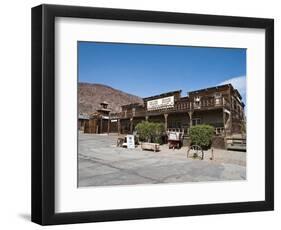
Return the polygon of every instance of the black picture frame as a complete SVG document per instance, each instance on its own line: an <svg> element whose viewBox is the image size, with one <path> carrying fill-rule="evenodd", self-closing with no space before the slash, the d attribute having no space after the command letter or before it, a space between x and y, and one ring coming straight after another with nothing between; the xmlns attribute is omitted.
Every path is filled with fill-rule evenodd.
<svg viewBox="0 0 281 230"><path fill-rule="evenodd" d="M118 9L53 5L41 5L32 8L32 210L32 221L42 225L64 224L92 222L124 220L150 218L157 218L214 214L260 211L274 210L274 20L270 19L192 14L180 13L146 11ZM203 25L249 28L260 28L265 29L265 77L265 98L265 158L265 200L233 203L227 203L162 207L129 209L62 213L55 213L55 48L54 44L55 30L55 17L62 17L117 20L162 23Z"/></svg>

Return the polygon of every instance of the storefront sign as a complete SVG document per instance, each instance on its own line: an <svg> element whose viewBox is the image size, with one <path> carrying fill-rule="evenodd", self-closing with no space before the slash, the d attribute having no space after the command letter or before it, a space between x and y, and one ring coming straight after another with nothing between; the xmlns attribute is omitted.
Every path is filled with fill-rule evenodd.
<svg viewBox="0 0 281 230"><path fill-rule="evenodd" d="M153 100L147 102L147 110L155 110L160 109L173 107L174 105L174 96L169 96L171 97L166 97Z"/></svg>

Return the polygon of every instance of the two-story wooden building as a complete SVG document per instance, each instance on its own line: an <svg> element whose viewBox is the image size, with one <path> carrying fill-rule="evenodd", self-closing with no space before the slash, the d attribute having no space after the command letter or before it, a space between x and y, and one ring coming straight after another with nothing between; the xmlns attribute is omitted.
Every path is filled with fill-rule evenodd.
<svg viewBox="0 0 281 230"><path fill-rule="evenodd" d="M85 124L84 132L89 133L108 133L112 132L124 134L133 133L137 124L145 120L155 122L159 122L164 123L166 129L180 128L184 130L185 136L188 136L190 127L199 124L208 124L214 126L216 135L223 137L227 137L236 134L241 134L245 120L244 111L244 105L240 93L230 84L217 86L189 92L186 96L182 96L181 90L169 92L145 98L143 98L143 103L130 104L121 106L122 111L118 113L112 113L105 102L101 103L101 108L92 114L89 119Z"/></svg>
<svg viewBox="0 0 281 230"><path fill-rule="evenodd" d="M237 90L230 84L218 86L207 88L189 92L187 96L181 96L181 90L169 92L162 94L149 97L143 99L143 104L131 104L122 106L122 113L110 113L110 118L118 122L117 126L114 130L110 129L112 132L127 133L132 133L136 125L141 121L145 120L164 123L166 128L180 128L184 129L187 135L191 126L199 124L209 124L215 127L216 135L226 135L228 136L235 133L241 133L242 123L245 119L244 114L244 104L241 96Z"/></svg>
<svg viewBox="0 0 281 230"><path fill-rule="evenodd" d="M83 129L85 133L107 133L111 130L109 130L111 121L110 118L110 110L108 107L108 103L104 101L100 103L100 108L96 111L93 113L89 115L89 119L85 122L82 124L84 124L84 128Z"/></svg>

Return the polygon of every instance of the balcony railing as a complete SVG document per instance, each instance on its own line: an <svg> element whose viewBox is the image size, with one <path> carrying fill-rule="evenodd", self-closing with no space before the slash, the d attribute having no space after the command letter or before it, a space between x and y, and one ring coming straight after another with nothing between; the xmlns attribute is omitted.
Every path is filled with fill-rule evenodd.
<svg viewBox="0 0 281 230"><path fill-rule="evenodd" d="M224 127L215 127L215 135L223 135L224 133Z"/></svg>
<svg viewBox="0 0 281 230"><path fill-rule="evenodd" d="M146 111L145 109L132 111L123 111L119 113L117 113L111 114L111 117L127 118L136 117L141 117L157 115L163 113L168 113L180 111L181 112L185 111L187 112L193 110L202 110L215 108L224 106L225 107L230 108L230 105L228 101L224 98L217 98L219 99L211 98L202 98L199 103L195 102L183 101L178 101L176 102L174 107L167 108L155 110Z"/></svg>

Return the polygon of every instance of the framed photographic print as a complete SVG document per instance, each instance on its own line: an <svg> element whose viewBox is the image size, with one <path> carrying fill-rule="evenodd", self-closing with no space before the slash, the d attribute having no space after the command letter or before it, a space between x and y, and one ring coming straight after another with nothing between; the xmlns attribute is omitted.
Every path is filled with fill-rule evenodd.
<svg viewBox="0 0 281 230"><path fill-rule="evenodd" d="M32 221L42 225L170 217L273 210L274 205L274 19L253 18L101 8L49 5L40 5L32 9Z"/></svg>

